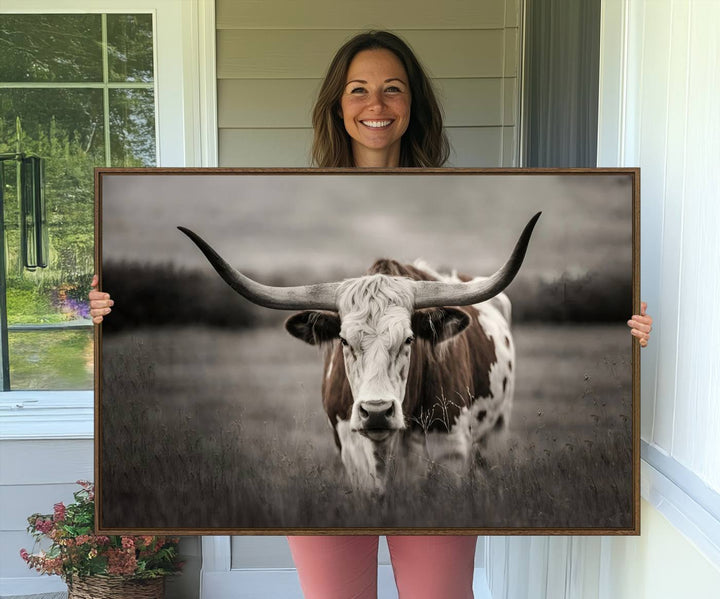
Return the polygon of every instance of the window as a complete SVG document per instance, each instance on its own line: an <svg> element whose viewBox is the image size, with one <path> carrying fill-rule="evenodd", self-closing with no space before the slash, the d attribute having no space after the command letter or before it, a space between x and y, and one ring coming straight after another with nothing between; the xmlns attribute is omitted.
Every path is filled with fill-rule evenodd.
<svg viewBox="0 0 720 599"><path fill-rule="evenodd" d="M151 19L154 50L153 86L149 81L128 81L129 85L115 86L115 89L154 89L154 104L156 165L161 166L217 166L217 139L214 2L202 0L148 0L140 5L145 19ZM30 439L89 438L93 437L93 392L89 389L84 391L20 390L0 394L0 439ZM95 0L84 2L73 0L25 0L21 3L0 3L0 30L12 15L22 15L28 18L62 15L102 19L99 13L106 13L111 22L113 14L137 14L139 5L121 0ZM4 82L0 76L0 109L8 89L50 88L49 81L23 82ZM82 368L86 383L90 381L89 355L86 363L74 361L72 368ZM6 60L3 34L1 42L0 62ZM89 323L85 323L85 335L92 335ZM67 89L78 89L64 81L55 81L66 84ZM32 356L38 363L42 357ZM96 128L94 140L100 135ZM121 83L108 79L109 84ZM0 334L8 329L0 327Z"/></svg>
<svg viewBox="0 0 720 599"><path fill-rule="evenodd" d="M154 166L157 161L153 27L153 14L3 14L0 25L0 143L3 202L3 238L7 326L3 351L5 389L93 389L93 334L86 301L93 270L94 239L93 166ZM18 173L22 156L38 156L44 160L44 214L36 216L36 221L44 221L47 244L47 267L27 268L21 249L23 228L20 206L25 199Z"/></svg>

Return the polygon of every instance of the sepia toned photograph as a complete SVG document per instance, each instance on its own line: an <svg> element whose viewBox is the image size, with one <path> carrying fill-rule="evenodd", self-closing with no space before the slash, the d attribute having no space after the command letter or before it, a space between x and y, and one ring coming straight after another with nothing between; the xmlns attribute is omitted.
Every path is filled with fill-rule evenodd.
<svg viewBox="0 0 720 599"><path fill-rule="evenodd" d="M96 470L99 530L253 534L319 533L630 534L638 530L638 396L635 352L625 323L639 299L635 238L639 206L637 169L538 170L406 169L399 171L264 169L97 169L96 174L96 256L103 290L111 291L115 304L98 332L96 371Z"/></svg>

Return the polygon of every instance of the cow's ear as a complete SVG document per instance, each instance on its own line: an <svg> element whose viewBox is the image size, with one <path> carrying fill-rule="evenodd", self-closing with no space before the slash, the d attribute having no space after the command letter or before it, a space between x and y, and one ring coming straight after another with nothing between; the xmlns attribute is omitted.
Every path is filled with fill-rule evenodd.
<svg viewBox="0 0 720 599"><path fill-rule="evenodd" d="M449 339L464 330L470 323L470 319L466 312L456 308L448 307L443 307L439 308L434 308L418 310L413 313L412 320L412 328L416 336L432 343L438 343Z"/></svg>
<svg viewBox="0 0 720 599"><path fill-rule="evenodd" d="M336 313L319 311L304 311L295 314L287 319L285 323L285 327L288 332L295 337L303 341L312 345L317 345L322 343L331 341L339 336L340 330L340 318Z"/></svg>

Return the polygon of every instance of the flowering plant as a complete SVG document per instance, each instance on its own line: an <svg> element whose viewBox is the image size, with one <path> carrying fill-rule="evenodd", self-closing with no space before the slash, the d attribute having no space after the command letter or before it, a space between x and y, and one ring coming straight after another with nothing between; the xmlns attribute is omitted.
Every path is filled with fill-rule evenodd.
<svg viewBox="0 0 720 599"><path fill-rule="evenodd" d="M77 481L82 488L74 494L76 502L66 506L62 503L54 504L54 514L44 515L35 513L29 517L27 530L35 539L34 552L42 542L48 539L52 542L49 547L32 554L21 548L20 555L27 564L42 574L59 575L66 581L72 582L73 577L102 576L114 575L135 579L154 578L180 572L182 565L178 558L178 538L154 536L112 536L94 535L94 485L86 481Z"/></svg>

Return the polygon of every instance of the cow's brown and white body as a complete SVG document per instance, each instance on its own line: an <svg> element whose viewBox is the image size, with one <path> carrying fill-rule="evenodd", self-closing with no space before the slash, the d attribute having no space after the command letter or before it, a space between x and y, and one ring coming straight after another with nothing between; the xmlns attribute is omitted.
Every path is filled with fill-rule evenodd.
<svg viewBox="0 0 720 599"><path fill-rule="evenodd" d="M252 280L230 266L212 248L192 231L182 229L200 248L220 275L239 293L258 304L275 309L303 310L287 319L286 328L294 336L313 345L325 344L329 349L325 363L322 390L323 403L350 478L358 487L383 492L389 477L399 470L408 471L412 465L437 464L461 473L476 445L508 424L512 402L514 350L510 328L510 303L502 293L520 269L539 212L526 226L509 259L492 277L464 280L456 275L442 276L423 265L403 265L392 260L378 260L366 275L340 282L296 287L269 287Z"/></svg>
<svg viewBox="0 0 720 599"><path fill-rule="evenodd" d="M339 340L333 341L325 360L322 389L323 405L333 429L346 471L356 486L382 490L389 470L403 461L401 468L420 473L433 463L459 474L466 467L478 445L507 426L512 408L514 348L510 331L510 302L503 293L486 302L471 306L456 308L467 316L467 326L446 339L436 340L415 333L408 361L398 369L392 363L394 355L372 346L387 343L387 331L396 326L404 342L408 323L393 322L393 300L377 301L370 308L362 301L346 305L343 321L361 321L366 333L366 351L372 352L375 387L368 395L359 392L360 398L381 396L393 402L394 413L402 414L402 422L392 422L397 428L389 435L381 428L375 435L362 430L358 418L352 418L360 403L355 399L345 368L345 350ZM403 265L391 260L379 260L371 268L363 285L376 274L380 286L393 287L393 277L405 277L416 280L462 281L457 275L443 276L423 264ZM387 374L406 368L405 387L396 402L399 391Z"/></svg>

